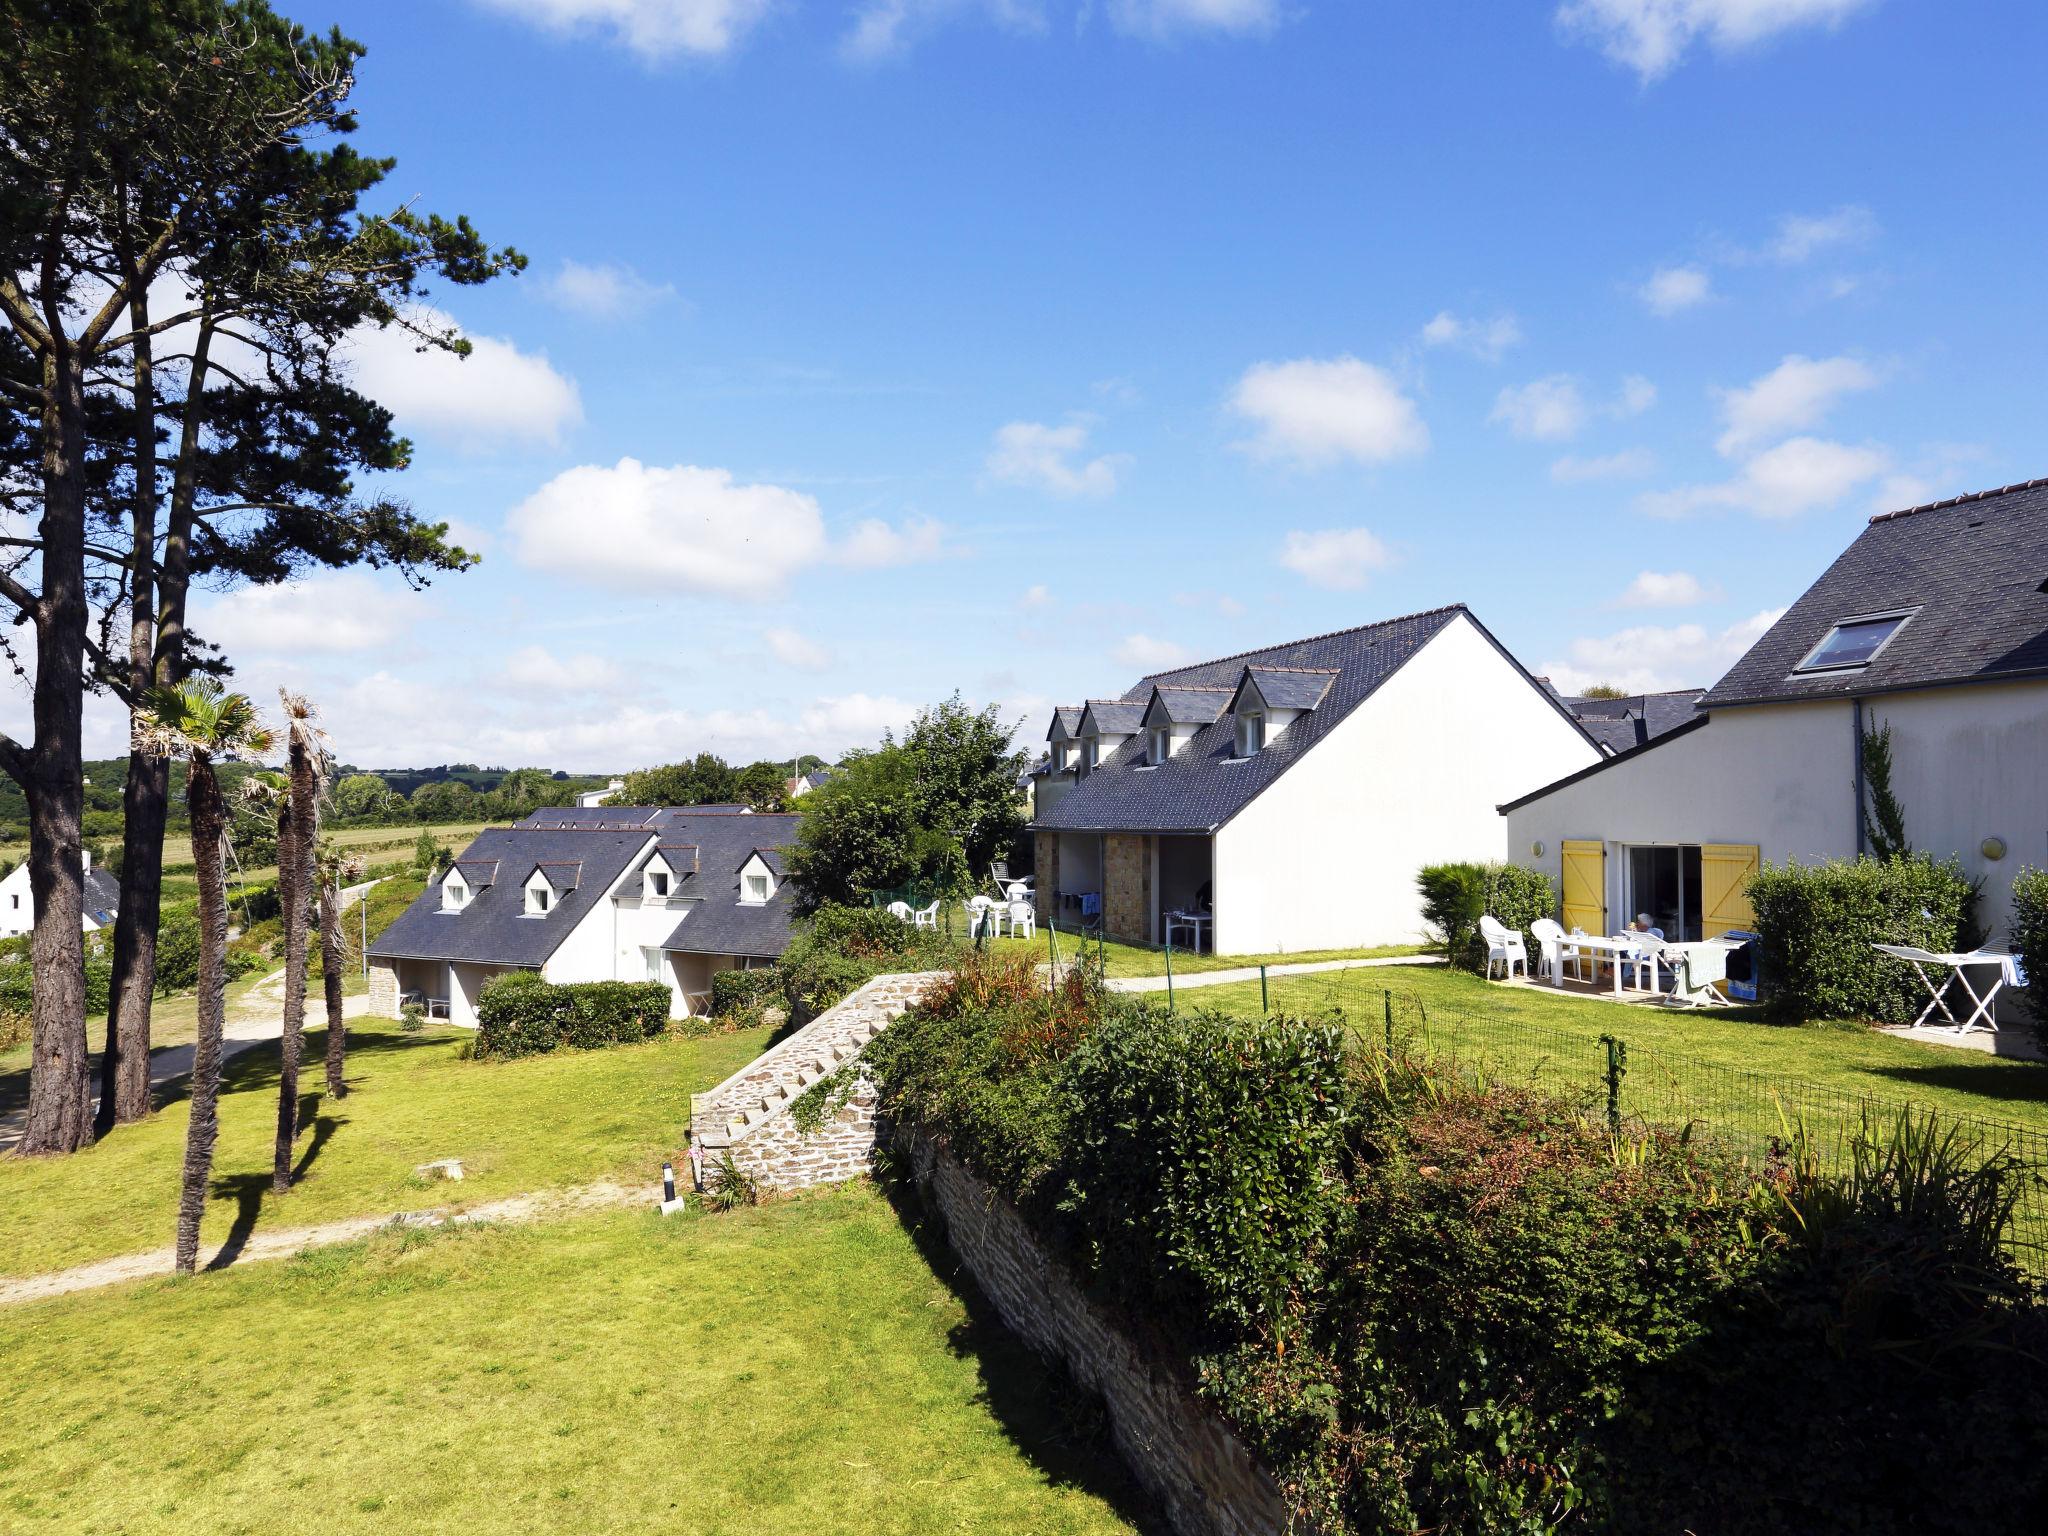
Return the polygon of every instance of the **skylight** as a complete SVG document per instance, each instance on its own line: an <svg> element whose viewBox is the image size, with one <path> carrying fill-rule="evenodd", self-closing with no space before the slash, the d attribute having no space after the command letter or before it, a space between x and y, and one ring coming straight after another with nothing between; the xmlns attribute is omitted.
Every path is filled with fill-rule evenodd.
<svg viewBox="0 0 2048 1536"><path fill-rule="evenodd" d="M1847 669L1865 666L1879 653L1910 617L1909 612L1848 618L1837 623L1794 669L1798 673Z"/></svg>

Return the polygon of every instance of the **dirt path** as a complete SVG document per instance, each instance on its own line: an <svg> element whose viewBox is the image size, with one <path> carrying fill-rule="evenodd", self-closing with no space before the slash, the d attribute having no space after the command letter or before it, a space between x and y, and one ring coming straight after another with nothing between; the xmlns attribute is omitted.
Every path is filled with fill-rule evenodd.
<svg viewBox="0 0 2048 1536"><path fill-rule="evenodd" d="M201 1251L201 1268L210 1272L236 1265L288 1257L305 1250L358 1240L386 1228L539 1220L657 1199L657 1192L631 1189L610 1180L563 1190L535 1192L506 1197L461 1210L444 1207L386 1215L364 1216L313 1226L255 1234L233 1249L217 1244ZM0 1306L36 1301L140 1279L161 1277L174 1273L174 1248L169 1247L103 1260L57 1272L0 1281Z"/></svg>

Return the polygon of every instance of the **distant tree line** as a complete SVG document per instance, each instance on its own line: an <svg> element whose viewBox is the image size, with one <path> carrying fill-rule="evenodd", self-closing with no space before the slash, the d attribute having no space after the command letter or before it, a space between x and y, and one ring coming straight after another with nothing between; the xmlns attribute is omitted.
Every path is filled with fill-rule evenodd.
<svg viewBox="0 0 2048 1536"><path fill-rule="evenodd" d="M695 805L742 804L761 812L781 811L790 808L789 780L825 765L822 759L811 755L780 761L759 760L740 768L729 764L713 753L701 752L691 759L635 772L625 777L623 790L611 797L621 805Z"/></svg>

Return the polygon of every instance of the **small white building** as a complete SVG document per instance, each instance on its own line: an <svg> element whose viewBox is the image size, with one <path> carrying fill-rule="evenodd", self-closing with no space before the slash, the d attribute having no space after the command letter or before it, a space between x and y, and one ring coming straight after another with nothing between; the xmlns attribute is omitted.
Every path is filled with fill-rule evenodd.
<svg viewBox="0 0 2048 1536"><path fill-rule="evenodd" d="M604 789L582 791L576 795L577 808L590 809L603 806L624 790L624 780L620 778L612 778Z"/></svg>
<svg viewBox="0 0 2048 1536"><path fill-rule="evenodd" d="M728 808L607 808L607 814L552 807L511 828L487 830L369 946L372 1013L390 1017L408 1000L458 1024L475 1025L483 985L492 977L514 970L535 970L551 982L658 981L668 985L672 1018L706 1011L714 973L774 963L789 942L791 901L782 881L780 851L794 836L796 817L751 814Z"/></svg>
<svg viewBox="0 0 2048 1536"><path fill-rule="evenodd" d="M1504 859L1508 842L1496 807L1509 796L1600 761L1603 751L1559 698L1530 675L1464 606L1453 606L1150 675L1118 697L1057 709L1048 732L1049 756L1034 785L1036 882L1042 919L1071 918L1097 903L1111 938L1159 944L1172 912L1199 912L1201 941L1219 953L1259 953L1417 942L1423 937L1416 873L1427 862Z"/></svg>
<svg viewBox="0 0 2048 1536"><path fill-rule="evenodd" d="M88 933L111 927L116 920L119 902L119 881L105 869L94 867L90 849L83 851L84 873L82 930ZM24 860L0 880L0 939L14 938L33 931L35 916L28 862Z"/></svg>
<svg viewBox="0 0 2048 1536"><path fill-rule="evenodd" d="M1891 727L1894 787L1915 851L1959 859L1967 876L1984 881L1981 918L2000 940L2010 916L2011 879L2023 865L2048 866L2048 480L1880 515L1700 701L1700 712L1676 729L1502 805L1512 857L1559 879L1567 925L1604 933L1644 911L1673 939L1748 929L1754 920L1742 885L1761 863L1852 858L1863 851L1867 796L1860 746L1864 733Z"/></svg>

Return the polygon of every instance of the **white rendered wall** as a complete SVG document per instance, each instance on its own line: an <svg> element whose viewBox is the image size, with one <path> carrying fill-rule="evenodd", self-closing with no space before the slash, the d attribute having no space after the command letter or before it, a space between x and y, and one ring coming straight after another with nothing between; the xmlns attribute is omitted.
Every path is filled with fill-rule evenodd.
<svg viewBox="0 0 2048 1536"><path fill-rule="evenodd" d="M1217 834L1213 883L1218 951L1238 954L1420 942L1421 922L1414 877L1425 862L1504 858L1507 845L1499 804L1598 760L1598 749L1461 614Z"/></svg>
<svg viewBox="0 0 2048 1536"><path fill-rule="evenodd" d="M33 931L34 913L28 862L25 858L0 881L0 938L13 938Z"/></svg>
<svg viewBox="0 0 2048 1536"><path fill-rule="evenodd" d="M1609 916L1620 911L1618 844L1755 844L1765 862L1853 857L1857 848L1854 715L1849 700L1716 710L1706 726L1508 813L1508 845L1513 858L1560 877L1559 843L1568 838L1607 842ZM1894 789L1905 811L1908 838L1917 851L1960 858L1966 876L1986 880L1982 919L2001 943L2009 916L2011 879L2023 864L2048 865L2048 685L2031 683L1941 688L1884 696L1864 702L1866 725L1893 727ZM1989 836L2004 840L2008 852L1994 862L1980 848ZM1540 859L1530 853L1537 840L1545 845Z"/></svg>

